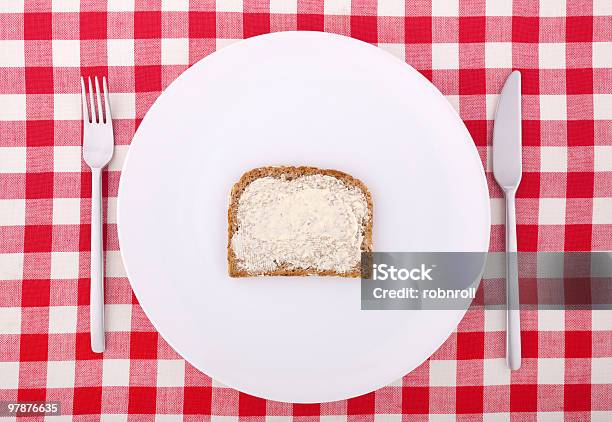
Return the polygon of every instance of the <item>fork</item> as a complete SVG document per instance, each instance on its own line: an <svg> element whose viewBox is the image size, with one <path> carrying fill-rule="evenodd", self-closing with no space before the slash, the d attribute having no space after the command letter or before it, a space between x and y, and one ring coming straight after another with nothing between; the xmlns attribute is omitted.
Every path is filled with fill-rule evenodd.
<svg viewBox="0 0 612 422"><path fill-rule="evenodd" d="M101 95L98 77L95 77L95 92L92 88L91 77L88 77L90 115L88 111L84 77L81 77L83 129L83 159L90 168L92 176L91 231L91 269L90 292L90 330L91 348L93 352L102 353L105 349L104 310L104 264L102 234L102 222L103 216L101 192L102 182L102 168L108 164L112 157L114 148L112 121L106 78L102 78L103 85L104 111L102 107ZM94 105L94 94L96 98L97 110Z"/></svg>

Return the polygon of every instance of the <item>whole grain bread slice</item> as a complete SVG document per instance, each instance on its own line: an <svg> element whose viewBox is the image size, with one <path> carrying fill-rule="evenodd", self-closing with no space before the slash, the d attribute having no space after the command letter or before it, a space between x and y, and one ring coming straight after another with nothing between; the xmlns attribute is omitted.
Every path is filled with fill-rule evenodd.
<svg viewBox="0 0 612 422"><path fill-rule="evenodd" d="M277 276L307 276L311 275L326 276L361 277L361 267L359 263L353 268L345 272L337 272L333 270L314 268L293 268L287 263L280 263L274 270L254 273L245 269L237 258L232 247L232 238L239 228L239 224L237 216L240 197L248 185L259 178L272 177L289 181L303 176L314 175L324 175L334 177L350 188L356 188L363 192L368 208L367 216L361 224L361 228L363 239L361 247L361 252L372 252L373 203L371 195L365 184L358 179L346 173L337 170L325 169L303 166L296 167L290 166L270 166L256 168L244 173L238 182L232 187L228 210L228 238L227 249L228 271L230 277Z"/></svg>

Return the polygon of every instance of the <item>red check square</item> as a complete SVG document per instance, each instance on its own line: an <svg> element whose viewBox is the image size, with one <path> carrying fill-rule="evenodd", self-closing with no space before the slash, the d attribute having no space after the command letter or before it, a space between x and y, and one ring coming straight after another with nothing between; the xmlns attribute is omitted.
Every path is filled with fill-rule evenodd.
<svg viewBox="0 0 612 422"><path fill-rule="evenodd" d="M133 386L129 388L128 409L128 414L156 414L156 387L135 387Z"/></svg>
<svg viewBox="0 0 612 422"><path fill-rule="evenodd" d="M517 246L519 251L534 252L538 250L538 225L517 224Z"/></svg>
<svg viewBox="0 0 612 422"><path fill-rule="evenodd" d="M483 412L483 386L458 386L456 389L456 414L474 414Z"/></svg>
<svg viewBox="0 0 612 422"><path fill-rule="evenodd" d="M101 410L102 388L100 387L74 387L73 408L73 415L100 414Z"/></svg>
<svg viewBox="0 0 612 422"><path fill-rule="evenodd" d="M512 384L510 387L510 412L537 412L537 406L538 392L537 385L533 384Z"/></svg>
<svg viewBox="0 0 612 422"><path fill-rule="evenodd" d="M23 18L24 40L48 40L52 39L52 13L40 13L24 13Z"/></svg>
<svg viewBox="0 0 612 422"><path fill-rule="evenodd" d="M565 358L592 358L592 335L591 331L565 331Z"/></svg>
<svg viewBox="0 0 612 422"><path fill-rule="evenodd" d="M432 20L431 16L425 16L415 17L409 16L405 18L405 43L432 43Z"/></svg>
<svg viewBox="0 0 612 422"><path fill-rule="evenodd" d="M429 387L402 387L402 412L406 414L423 414L425 415L429 413Z"/></svg>
<svg viewBox="0 0 612 422"><path fill-rule="evenodd" d="M537 43L539 40L539 17L516 16L512 16L512 42L531 43Z"/></svg>
<svg viewBox="0 0 612 422"><path fill-rule="evenodd" d="M593 69L587 69L566 69L566 92L568 95L579 94L593 94Z"/></svg>
<svg viewBox="0 0 612 422"><path fill-rule="evenodd" d="M104 12L82 12L79 14L80 18L80 36L82 40L99 39L107 39L107 14Z"/></svg>
<svg viewBox="0 0 612 422"><path fill-rule="evenodd" d="M523 330L521 334L521 346L522 356L525 358L538 358L538 331ZM534 282L530 284L535 284Z"/></svg>
<svg viewBox="0 0 612 422"><path fill-rule="evenodd" d="M484 332L457 332L457 360L480 359L484 358Z"/></svg>
<svg viewBox="0 0 612 422"><path fill-rule="evenodd" d="M26 199L34 199L53 198L53 182L54 174L50 172L46 172L42 173L26 173Z"/></svg>
<svg viewBox="0 0 612 422"><path fill-rule="evenodd" d="M48 334L21 334L20 339L20 361L46 361L48 357Z"/></svg>
<svg viewBox="0 0 612 422"><path fill-rule="evenodd" d="M162 32L162 16L160 11L136 11L134 14L134 39L155 38L161 38Z"/></svg>
<svg viewBox="0 0 612 422"><path fill-rule="evenodd" d="M158 332L132 332L130 340L130 359L157 359L158 336Z"/></svg>
<svg viewBox="0 0 612 422"><path fill-rule="evenodd" d="M300 416L319 416L321 413L321 404L293 404L293 416L299 417Z"/></svg>
<svg viewBox="0 0 612 422"><path fill-rule="evenodd" d="M26 67L25 71L26 93L31 94L48 94L53 93L53 67Z"/></svg>
<svg viewBox="0 0 612 422"><path fill-rule="evenodd" d="M568 172L567 177L567 198L592 198L594 193L594 174L591 172Z"/></svg>
<svg viewBox="0 0 612 422"><path fill-rule="evenodd" d="M26 123L26 145L35 147L42 146L54 146L54 120L28 120Z"/></svg>
<svg viewBox="0 0 612 422"><path fill-rule="evenodd" d="M468 16L459 18L459 43L481 43L485 41L486 18L483 16Z"/></svg>
<svg viewBox="0 0 612 422"><path fill-rule="evenodd" d="M565 226L565 242L564 247L565 251L590 251L592 244L592 225L588 224L569 224Z"/></svg>
<svg viewBox="0 0 612 422"><path fill-rule="evenodd" d="M348 400L347 405L347 415L356 415L373 414L375 410L375 393L370 393L368 394L353 398Z"/></svg>
<svg viewBox="0 0 612 422"><path fill-rule="evenodd" d="M36 280L25 280L22 282L21 305L24 307L45 307L50 305L50 280Z"/></svg>
<svg viewBox="0 0 612 422"><path fill-rule="evenodd" d="M370 43L378 43L377 17L375 16L351 16L351 37Z"/></svg>
<svg viewBox="0 0 612 422"><path fill-rule="evenodd" d="M567 123L567 142L568 146L593 146L595 138L595 129L593 120L569 120Z"/></svg>
<svg viewBox="0 0 612 422"><path fill-rule="evenodd" d="M24 252L51 252L52 246L52 225L26 225L24 229Z"/></svg>
<svg viewBox="0 0 612 422"><path fill-rule="evenodd" d="M263 34L270 33L270 15L267 13L244 13L243 18L243 34L244 38L247 38Z"/></svg>
<svg viewBox="0 0 612 422"><path fill-rule="evenodd" d="M239 416L243 417L246 416L266 416L266 400L243 393L239 393Z"/></svg>
<svg viewBox="0 0 612 422"><path fill-rule="evenodd" d="M590 16L568 16L566 19L566 42L593 42L593 18Z"/></svg>
<svg viewBox="0 0 612 422"><path fill-rule="evenodd" d="M154 92L162 90L162 71L161 66L153 65L148 66L136 66L134 71L135 73L135 84L136 92Z"/></svg>
<svg viewBox="0 0 612 422"><path fill-rule="evenodd" d="M297 30L318 31L323 31L324 27L324 15L320 14L297 14Z"/></svg>
<svg viewBox="0 0 612 422"><path fill-rule="evenodd" d="M564 409L566 412L579 411L587 411L591 410L591 385L587 384L564 384Z"/></svg>
<svg viewBox="0 0 612 422"><path fill-rule="evenodd" d="M187 415L205 415L211 413L211 409L212 387L203 387L187 386L184 388L183 413Z"/></svg>
<svg viewBox="0 0 612 422"><path fill-rule="evenodd" d="M486 69L459 69L459 90L461 95L467 95L486 94Z"/></svg>
<svg viewBox="0 0 612 422"><path fill-rule="evenodd" d="M189 12L189 38L215 38L216 34L216 12Z"/></svg>

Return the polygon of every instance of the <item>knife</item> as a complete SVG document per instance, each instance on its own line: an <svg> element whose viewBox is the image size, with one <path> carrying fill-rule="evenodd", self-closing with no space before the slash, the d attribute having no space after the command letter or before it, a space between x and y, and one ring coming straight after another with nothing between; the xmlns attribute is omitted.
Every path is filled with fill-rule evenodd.
<svg viewBox="0 0 612 422"><path fill-rule="evenodd" d="M522 163L521 146L522 142L521 129L521 75L519 71L515 71L510 74L505 83L498 103L494 122L493 141L493 171L495 179L504 192L506 204L505 234L506 246L506 298L507 302L506 329L506 359L508 367L513 370L519 369L521 364L521 345L517 249L515 203L515 194L521 180L522 170Z"/></svg>

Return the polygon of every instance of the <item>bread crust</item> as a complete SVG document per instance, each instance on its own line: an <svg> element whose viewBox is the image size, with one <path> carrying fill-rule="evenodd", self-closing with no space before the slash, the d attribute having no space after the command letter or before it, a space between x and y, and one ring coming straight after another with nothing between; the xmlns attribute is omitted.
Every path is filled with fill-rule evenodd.
<svg viewBox="0 0 612 422"><path fill-rule="evenodd" d="M253 273L239 268L238 261L231 246L231 240L234 233L238 231L237 213L240 196L247 186L255 180L265 177L284 178L289 181L302 176L313 175L327 175L338 179L348 186L359 188L364 194L367 203L368 215L362 228L363 240L361 248L362 252L372 252L373 203L371 195L365 184L358 179L346 173L336 170L304 166L269 166L252 169L243 174L238 182L232 187L228 212L228 237L227 250L228 272L231 277L278 276L308 276L312 275L350 277L356 278L361 276L361 267L360 263L350 271L341 273L331 270L320 270L316 268L302 269L290 269L285 263L274 270L261 273Z"/></svg>

